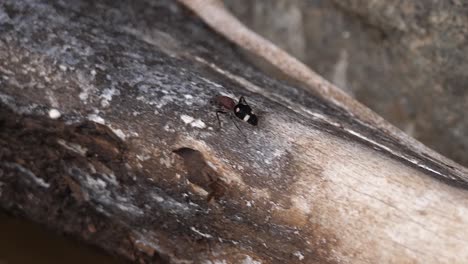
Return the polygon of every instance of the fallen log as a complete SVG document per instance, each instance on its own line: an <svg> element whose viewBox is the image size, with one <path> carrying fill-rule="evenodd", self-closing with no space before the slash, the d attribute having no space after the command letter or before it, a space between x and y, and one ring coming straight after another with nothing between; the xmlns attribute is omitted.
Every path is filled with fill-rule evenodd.
<svg viewBox="0 0 468 264"><path fill-rule="evenodd" d="M76 1L64 3L60 1L23 1L5 0L0 6L0 207L133 261L144 263L407 263L463 263L468 257L468 216L467 170L431 151L387 124L372 121L375 114L361 107L359 113L370 113L371 118L355 113L351 106L331 100L322 94L278 81L248 63L234 46L205 26L193 13L172 1ZM210 103L213 97L221 94L236 99L243 95L260 119L256 127L233 117L222 118L222 128L217 127L216 110Z"/></svg>

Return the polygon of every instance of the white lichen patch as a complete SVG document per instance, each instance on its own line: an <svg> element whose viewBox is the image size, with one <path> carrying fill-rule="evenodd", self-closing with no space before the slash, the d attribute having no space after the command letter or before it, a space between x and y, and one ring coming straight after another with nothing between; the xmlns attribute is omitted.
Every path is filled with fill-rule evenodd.
<svg viewBox="0 0 468 264"><path fill-rule="evenodd" d="M199 128L201 129L206 128L206 124L202 121L199 119L197 119L190 124L193 127Z"/></svg>
<svg viewBox="0 0 468 264"><path fill-rule="evenodd" d="M105 125L105 120L103 118L96 114L91 114L87 116L88 120L101 124Z"/></svg>
<svg viewBox="0 0 468 264"><path fill-rule="evenodd" d="M74 143L68 142L62 139L58 139L57 142L58 143L65 148L78 154L82 156L85 156L87 152L87 148L81 146L81 145Z"/></svg>
<svg viewBox="0 0 468 264"><path fill-rule="evenodd" d="M53 108L54 109L50 109L48 113L48 114L51 119L57 119L61 117L61 114L57 109Z"/></svg>
<svg viewBox="0 0 468 264"><path fill-rule="evenodd" d="M113 96L116 95L120 95L120 91L118 90L113 87L111 88L105 88L100 96L101 100L101 106L103 107L107 107L109 106Z"/></svg>
<svg viewBox="0 0 468 264"><path fill-rule="evenodd" d="M94 179L96 178L89 176L91 175L86 175L87 186L88 186L94 189L105 189L107 185L106 182L99 178Z"/></svg>
<svg viewBox="0 0 468 264"><path fill-rule="evenodd" d="M46 90L45 93L46 91L47 98L50 103L51 107L53 108L57 108L59 107L59 103L52 90Z"/></svg>
<svg viewBox="0 0 468 264"><path fill-rule="evenodd" d="M124 138L125 140L127 136L126 135L121 129L113 129L111 128L116 135L120 138L124 140Z"/></svg>
<svg viewBox="0 0 468 264"><path fill-rule="evenodd" d="M106 181L107 182L115 186L119 185L118 184L117 178L116 177L113 172L109 172L111 173L103 173L101 174L102 176Z"/></svg>
<svg viewBox="0 0 468 264"><path fill-rule="evenodd" d="M128 137L127 136L121 129L115 128L114 128L110 125L107 126L112 130L112 132L116 135L121 139L124 140Z"/></svg>
<svg viewBox="0 0 468 264"><path fill-rule="evenodd" d="M185 94L184 96L185 100L185 104L189 106L193 105L194 101L193 99L194 99L192 95L188 94Z"/></svg>
<svg viewBox="0 0 468 264"><path fill-rule="evenodd" d="M193 184L189 181L188 181L191 187L193 192L196 194L200 196L208 196L209 193L206 190L199 186L195 184Z"/></svg>
<svg viewBox="0 0 468 264"><path fill-rule="evenodd" d="M156 194L152 194L152 197L156 202L161 203L165 201L166 200L162 197Z"/></svg>
<svg viewBox="0 0 468 264"><path fill-rule="evenodd" d="M133 215L143 215L144 213L141 209L134 205L130 203L116 203L115 205L121 210L129 213Z"/></svg>
<svg viewBox="0 0 468 264"><path fill-rule="evenodd" d="M297 257L299 260L303 260L305 258L303 254L301 253L303 252L297 251L292 254Z"/></svg>
<svg viewBox="0 0 468 264"><path fill-rule="evenodd" d="M243 259L242 264L262 264L262 262L255 260L250 256L247 256Z"/></svg>
<svg viewBox="0 0 468 264"><path fill-rule="evenodd" d="M195 119L192 117L184 114L180 116L180 117L185 124L189 124L193 122Z"/></svg>
<svg viewBox="0 0 468 264"><path fill-rule="evenodd" d="M19 164L15 163L7 162L2 163L8 168L12 168L17 170L23 174L29 177L29 179L30 179L38 185L44 188L49 188L50 186L50 184L46 182L41 178L37 177L33 172Z"/></svg>
<svg viewBox="0 0 468 264"><path fill-rule="evenodd" d="M180 117L184 123L193 127L202 129L205 128L206 128L206 124L202 121L200 119L196 119L190 116L184 114L180 116Z"/></svg>
<svg viewBox="0 0 468 264"><path fill-rule="evenodd" d="M209 234L205 233L202 232L198 230L194 227L191 227L190 229L197 234L203 237L208 238L213 238L213 236Z"/></svg>
<svg viewBox="0 0 468 264"><path fill-rule="evenodd" d="M150 155L146 154L137 154L136 156L138 160L143 161L149 160L151 157Z"/></svg>
<svg viewBox="0 0 468 264"><path fill-rule="evenodd" d="M74 176L74 179L79 181L85 196L94 201L96 208L100 209L108 215L112 215L112 211L118 210L136 216L140 216L144 214L143 210L141 209L133 203L133 194L127 190L125 192L117 190L118 183L114 173L103 173L97 172L97 175L92 176L87 172L75 167L71 168L68 168L68 173Z"/></svg>
<svg viewBox="0 0 468 264"><path fill-rule="evenodd" d="M158 203L159 203L163 210L169 211L169 212L177 214L184 214L191 210L191 209L188 205L181 203L177 201L171 197L168 196L164 197L156 193L151 193L151 197Z"/></svg>
<svg viewBox="0 0 468 264"><path fill-rule="evenodd" d="M75 72L78 80L78 83L80 83L81 92L79 94L79 99L85 104L87 104L88 100L89 98L90 100L90 95L96 94L95 93L96 88L93 83L94 79L94 76L90 76L89 72L87 71L88 70L84 71L79 70Z"/></svg>
<svg viewBox="0 0 468 264"><path fill-rule="evenodd" d="M166 131L169 132L175 132L176 130L170 127L169 124L167 124L162 128Z"/></svg>
<svg viewBox="0 0 468 264"><path fill-rule="evenodd" d="M87 100L89 96L89 92L86 90L81 92L80 91L79 96L80 100L85 101Z"/></svg>
<svg viewBox="0 0 468 264"><path fill-rule="evenodd" d="M173 162L171 158L169 157L160 157L160 164L164 165L167 168L171 168L172 166L172 162Z"/></svg>
<svg viewBox="0 0 468 264"><path fill-rule="evenodd" d="M154 105L159 109L163 108L166 105L171 102L173 102L177 100L177 98L173 96L169 95L164 95L157 101L150 101L149 103L150 105ZM166 93L168 92L164 90L161 92L166 92Z"/></svg>

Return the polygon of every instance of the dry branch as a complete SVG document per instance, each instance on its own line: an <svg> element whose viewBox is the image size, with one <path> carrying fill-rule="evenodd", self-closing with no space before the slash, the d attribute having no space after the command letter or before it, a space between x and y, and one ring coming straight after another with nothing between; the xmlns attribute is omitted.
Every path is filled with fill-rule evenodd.
<svg viewBox="0 0 468 264"><path fill-rule="evenodd" d="M192 13L171 1L75 1L65 4L60 1L22 1L6 0L0 4L0 184L0 206L4 209L27 217L131 260L149 263L371 263L463 263L468 257L468 201L466 169L442 158L401 135L391 132L358 115L341 103L277 81L248 64L231 44L204 26ZM218 131L215 110L208 101L218 93L236 97L244 95L260 117L258 127L240 124L248 139L248 145L229 119L224 120L222 129ZM198 8L193 10L206 19Z"/></svg>

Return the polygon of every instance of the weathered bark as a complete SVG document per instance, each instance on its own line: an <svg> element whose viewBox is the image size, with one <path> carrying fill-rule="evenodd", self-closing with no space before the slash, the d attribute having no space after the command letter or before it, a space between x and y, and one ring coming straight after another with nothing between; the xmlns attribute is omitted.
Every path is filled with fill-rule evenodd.
<svg viewBox="0 0 468 264"><path fill-rule="evenodd" d="M463 165L468 167L468 120L465 116L468 98L468 44L468 6L465 1L385 0L223 0L232 12L251 28L293 54L323 76L389 121L433 149Z"/></svg>
<svg viewBox="0 0 468 264"><path fill-rule="evenodd" d="M143 262L200 263L220 262L233 263L368 263L382 262L461 263L468 258L468 214L467 170L429 150L384 122L374 114L350 99L328 98L310 83L309 90L282 83L262 73L243 59L232 45L209 29L190 12L172 1L75 1L65 4L60 1L23 1L5 0L0 5L0 123L0 206L6 209L129 259ZM248 144L229 118L223 119L223 128L218 131L215 109L210 106L209 99L220 93L245 96L260 118L258 128L239 122ZM202 17L200 9L193 8ZM335 88L324 82L330 90Z"/></svg>

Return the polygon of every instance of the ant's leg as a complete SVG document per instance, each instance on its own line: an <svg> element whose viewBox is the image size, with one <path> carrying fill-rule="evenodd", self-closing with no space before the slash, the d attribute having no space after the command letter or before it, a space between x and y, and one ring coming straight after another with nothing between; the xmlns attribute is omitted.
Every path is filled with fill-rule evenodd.
<svg viewBox="0 0 468 264"><path fill-rule="evenodd" d="M242 131L237 124L236 120L235 119L234 117L233 119L233 115L229 115L231 119L234 123L236 127L239 131L244 137L247 143L248 143L247 137ZM219 113L225 114L229 114L231 112L226 112L221 110L217 110L216 112L217 120L218 118L219 129L221 129L221 122L219 117Z"/></svg>
<svg viewBox="0 0 468 264"><path fill-rule="evenodd" d="M231 119L234 123L236 127L239 131L244 137L247 143L248 143L248 141L247 137L242 131L237 124L236 120L231 116Z"/></svg>
<svg viewBox="0 0 468 264"><path fill-rule="evenodd" d="M229 113L221 110L217 110L216 113L217 118L219 127L218 130L222 129L221 128L221 122L219 117L219 113L225 114Z"/></svg>

